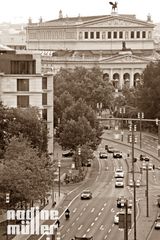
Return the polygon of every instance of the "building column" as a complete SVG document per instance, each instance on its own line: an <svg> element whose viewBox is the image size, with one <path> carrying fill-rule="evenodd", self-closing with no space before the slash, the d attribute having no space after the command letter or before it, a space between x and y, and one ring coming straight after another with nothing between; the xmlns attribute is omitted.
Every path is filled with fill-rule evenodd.
<svg viewBox="0 0 160 240"><path fill-rule="evenodd" d="M130 87L133 87L134 83L134 77L133 68L131 69L130 78Z"/></svg>

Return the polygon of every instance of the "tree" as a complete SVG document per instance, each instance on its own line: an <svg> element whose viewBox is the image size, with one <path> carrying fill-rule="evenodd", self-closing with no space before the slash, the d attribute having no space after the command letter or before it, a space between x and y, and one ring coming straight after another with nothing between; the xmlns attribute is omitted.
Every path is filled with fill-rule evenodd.
<svg viewBox="0 0 160 240"><path fill-rule="evenodd" d="M160 61L156 62L151 62L146 68L143 73L142 78L142 85L139 87L138 92L137 105L138 103L139 109L140 109L144 112L145 116L145 118L160 118L160 99L159 95L160 91Z"/></svg>
<svg viewBox="0 0 160 240"><path fill-rule="evenodd" d="M73 120L73 119L66 121L63 125L63 131L60 132L60 141L61 145L67 148L71 149L76 150L78 146L84 145L88 143L90 143L90 147L93 143L97 144L97 138L96 129L92 128L89 121L87 120L85 116L81 117L79 117L77 121Z"/></svg>
<svg viewBox="0 0 160 240"><path fill-rule="evenodd" d="M33 200L45 198L46 194L50 189L53 179L53 174L51 168L49 168L50 162L49 158L43 153L40 157L37 148L33 148L29 140L28 140L21 135L18 137L13 137L8 144L4 156L4 161L3 170L0 181L0 192L10 192L11 205L15 206L17 202L18 203L24 201L29 204Z"/></svg>
<svg viewBox="0 0 160 240"><path fill-rule="evenodd" d="M3 158L6 143L10 141L10 140L13 136L17 136L18 137L22 133L24 137L29 139L34 147L39 149L39 153L46 152L47 152L48 133L46 121L42 120L38 109L34 107L29 108L25 109L8 108L1 103L0 108L0 143L1 155L0 157Z"/></svg>

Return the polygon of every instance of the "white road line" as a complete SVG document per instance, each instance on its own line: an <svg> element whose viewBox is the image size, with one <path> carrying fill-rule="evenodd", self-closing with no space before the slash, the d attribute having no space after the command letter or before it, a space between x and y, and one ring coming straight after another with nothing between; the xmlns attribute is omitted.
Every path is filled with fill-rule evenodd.
<svg viewBox="0 0 160 240"><path fill-rule="evenodd" d="M92 208L91 213L94 212L95 208Z"/></svg>
<svg viewBox="0 0 160 240"><path fill-rule="evenodd" d="M104 203L104 206L108 205L106 204L108 203Z"/></svg>
<svg viewBox="0 0 160 240"><path fill-rule="evenodd" d="M99 212L98 214L100 217L101 213L101 212Z"/></svg>
<svg viewBox="0 0 160 240"><path fill-rule="evenodd" d="M88 228L87 231L88 233L90 230L90 228Z"/></svg>
<svg viewBox="0 0 160 240"><path fill-rule="evenodd" d="M94 222L92 222L91 226L95 225L94 224Z"/></svg>
<svg viewBox="0 0 160 240"><path fill-rule="evenodd" d="M83 214L81 211L80 216Z"/></svg>
<svg viewBox="0 0 160 240"><path fill-rule="evenodd" d="M101 208L101 211L105 210L104 209L104 208L105 207Z"/></svg>
<svg viewBox="0 0 160 240"><path fill-rule="evenodd" d="M111 212L115 212L114 207L113 209L112 207Z"/></svg>
<svg viewBox="0 0 160 240"><path fill-rule="evenodd" d="M77 209L76 207L73 211L73 213L75 213Z"/></svg>
<svg viewBox="0 0 160 240"><path fill-rule="evenodd" d="M68 228L67 231L68 233L70 230L70 228Z"/></svg>
<svg viewBox="0 0 160 240"><path fill-rule="evenodd" d="M96 222L98 219L98 217L96 217L95 220Z"/></svg>
<svg viewBox="0 0 160 240"><path fill-rule="evenodd" d="M86 234L84 234L83 237L86 237Z"/></svg>
<svg viewBox="0 0 160 240"><path fill-rule="evenodd" d="M104 239L107 239L108 235L105 235Z"/></svg>
<svg viewBox="0 0 160 240"><path fill-rule="evenodd" d="M65 234L64 234L60 237L63 238L65 237Z"/></svg>
<svg viewBox="0 0 160 240"><path fill-rule="evenodd" d="M72 227L75 223L74 221L72 224Z"/></svg>
<svg viewBox="0 0 160 240"><path fill-rule="evenodd" d="M111 231L111 229L109 229L108 232L109 234Z"/></svg>
<svg viewBox="0 0 160 240"><path fill-rule="evenodd" d="M78 228L79 231L83 226L84 225L80 225Z"/></svg>
<svg viewBox="0 0 160 240"><path fill-rule="evenodd" d="M79 219L79 217L77 217L76 221L80 220Z"/></svg>

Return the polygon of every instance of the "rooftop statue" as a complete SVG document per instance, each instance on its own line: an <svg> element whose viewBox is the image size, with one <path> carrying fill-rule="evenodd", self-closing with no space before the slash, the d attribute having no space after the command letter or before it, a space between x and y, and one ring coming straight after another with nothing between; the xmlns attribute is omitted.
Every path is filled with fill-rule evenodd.
<svg viewBox="0 0 160 240"><path fill-rule="evenodd" d="M118 3L117 2L113 3L114 2L109 2L110 5L112 5L112 10L114 10L114 12L117 7Z"/></svg>

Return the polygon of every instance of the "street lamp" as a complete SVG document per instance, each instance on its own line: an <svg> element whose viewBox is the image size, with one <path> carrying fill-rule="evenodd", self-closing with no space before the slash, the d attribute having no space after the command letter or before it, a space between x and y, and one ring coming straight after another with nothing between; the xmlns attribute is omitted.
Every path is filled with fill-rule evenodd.
<svg viewBox="0 0 160 240"><path fill-rule="evenodd" d="M102 102L98 103L97 104L98 114L100 118L102 114Z"/></svg>
<svg viewBox="0 0 160 240"><path fill-rule="evenodd" d="M60 196L60 174L61 162L62 161L58 160L58 164L59 174L59 198Z"/></svg>
<svg viewBox="0 0 160 240"><path fill-rule="evenodd" d="M137 141L136 137L134 132L136 131L136 125L133 124L133 121L132 121L129 127L129 131L131 131L131 134L130 139L129 139L132 144L132 176L134 187L134 240L136 240L136 230L137 232L136 227L136 188L135 179L134 172L135 174L134 165L134 145Z"/></svg>
<svg viewBox="0 0 160 240"><path fill-rule="evenodd" d="M78 161L79 173L81 172L81 156L80 158L81 154L81 147L78 147Z"/></svg>
<svg viewBox="0 0 160 240"><path fill-rule="evenodd" d="M141 124L142 120L144 117L144 113L142 112L138 112L138 119L140 119L140 150L142 147L142 134L141 127L142 129Z"/></svg>
<svg viewBox="0 0 160 240"><path fill-rule="evenodd" d="M149 217L149 192L148 189L149 191L148 177L148 169L149 171L148 166L148 162L146 165L146 217Z"/></svg>
<svg viewBox="0 0 160 240"><path fill-rule="evenodd" d="M6 193L6 202L5 200L6 204L6 209L8 213L8 205L10 202L10 193ZM8 235L7 231L8 223L8 219L6 216L6 240L8 240ZM7 212L6 215L7 217Z"/></svg>
<svg viewBox="0 0 160 240"><path fill-rule="evenodd" d="M120 107L120 109L119 110L122 117L121 126L121 141L123 141L123 133L124 135L123 126L123 114L125 114L125 107Z"/></svg>
<svg viewBox="0 0 160 240"><path fill-rule="evenodd" d="M158 127L158 148L157 146L158 152L158 157L160 157L160 123L157 117L156 120L156 124Z"/></svg>

